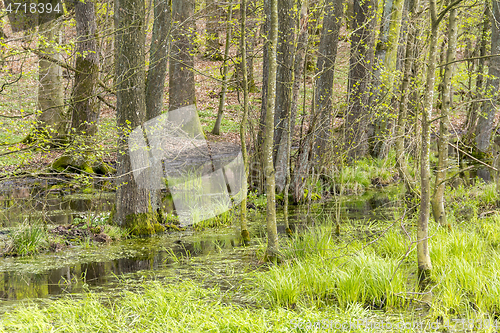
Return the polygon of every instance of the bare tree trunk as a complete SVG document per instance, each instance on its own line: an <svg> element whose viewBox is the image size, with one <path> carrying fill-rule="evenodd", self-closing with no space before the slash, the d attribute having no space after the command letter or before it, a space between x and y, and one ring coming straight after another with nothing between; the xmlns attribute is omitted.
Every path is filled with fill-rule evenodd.
<svg viewBox="0 0 500 333"><path fill-rule="evenodd" d="M168 59L168 49L170 29L170 12L171 0L154 0L154 19L150 51L149 66L147 74L146 89L146 120L152 119L160 115L163 111L163 107L165 83Z"/></svg>
<svg viewBox="0 0 500 333"><path fill-rule="evenodd" d="M446 56L446 63L443 81L442 99L440 121L440 134L438 144L438 168L435 181L435 191L432 200L433 215L436 222L442 225L446 225L446 217L444 205L444 195L448 165L449 126L450 121L448 117L452 102L451 81L453 74L455 64L450 64L456 59L457 39L457 8L452 8L449 14L448 37L448 46Z"/></svg>
<svg viewBox="0 0 500 333"><path fill-rule="evenodd" d="M484 76L485 60L487 43L489 38L488 34L489 26L489 8L487 3L483 16L483 26L481 35L481 39L479 47L479 55L480 59L478 59L477 74L475 88L475 94L468 110L466 124L466 132L464 140L467 143L471 143L475 132L478 118L478 109L482 103L479 100L483 97L484 81ZM474 70L474 61L471 61Z"/></svg>
<svg viewBox="0 0 500 333"><path fill-rule="evenodd" d="M75 5L75 12L77 36L77 46L76 69L71 101L72 113L72 119L71 128L76 134L93 135L96 131L99 114L98 101L96 93L96 85L98 78L99 60L96 37L96 29L95 4L91 1L82 2L78 0Z"/></svg>
<svg viewBox="0 0 500 333"><path fill-rule="evenodd" d="M263 160L266 185L267 205L266 214L268 241L266 255L268 260L276 261L279 249L277 232L276 217L275 184L275 170L273 164L273 145L274 123L275 100L276 94L277 51L278 35L278 0L268 0L268 4L270 8L271 19L270 20L268 44L268 72L267 103L265 121L264 143L263 154Z"/></svg>
<svg viewBox="0 0 500 333"><path fill-rule="evenodd" d="M229 5L228 15L226 25L226 36L224 57L223 66L222 89L219 100L219 105L217 118L213 129L211 133L215 135L220 135L220 129L224 108L226 98L227 90L227 80L229 65L228 67L229 55L229 50L231 42L232 26L232 4Z"/></svg>
<svg viewBox="0 0 500 333"><path fill-rule="evenodd" d="M421 195L420 212L417 227L417 245L418 275L420 280L423 281L429 277L432 266L428 246L428 227L430 208L430 165L429 161L430 145L430 123L432 116L435 77L437 46L438 28L436 8L436 0L430 0L430 5L429 12L431 29L429 45L429 57L427 63L427 72L425 98L422 113L422 136L421 159Z"/></svg>
<svg viewBox="0 0 500 333"><path fill-rule="evenodd" d="M246 213L247 199L246 193L247 189L247 180L249 171L247 150L246 143L246 129L248 116L249 95L247 69L247 58L245 55L247 54L246 45L246 27L247 7L246 0L241 0L240 7L241 5L241 38L240 43L242 58L241 62L242 74L243 95L244 95L242 120L240 124L240 140L245 173L244 176L244 185L242 187L245 194L241 203L240 223L241 229L241 236L244 241L250 241L250 235L248 230Z"/></svg>
<svg viewBox="0 0 500 333"><path fill-rule="evenodd" d="M375 58L375 64L372 83L372 92L369 101L370 106L375 114L374 123L375 132L372 141L371 154L375 157L382 158L387 155L390 145L390 125L392 109L393 89L395 83L398 77L396 73L397 55L397 50L399 42L404 1L402 0L386 0L383 13L379 40L376 47Z"/></svg>
<svg viewBox="0 0 500 333"><path fill-rule="evenodd" d="M487 152L491 146L490 142L492 133L495 113L495 109L497 102L500 79L500 56L489 58L488 77L485 92L485 96L488 100L483 103L482 111L478 114L478 122L476 130L476 144L479 151L483 153ZM500 54L500 12L499 8L500 4L497 0L492 0L491 21L491 54Z"/></svg>
<svg viewBox="0 0 500 333"><path fill-rule="evenodd" d="M325 155L330 149L329 144L333 115L333 109L332 100L333 90L334 72L337 50L343 5L343 0L328 0L325 6L322 30L320 40L318 53L317 68L319 75L316 81L315 94L315 107L318 117L318 121L315 133L315 140L313 153L315 162L321 165L326 164Z"/></svg>
<svg viewBox="0 0 500 333"><path fill-rule="evenodd" d="M275 177L277 193L281 193L284 190L286 179L290 171L287 165L287 161L290 155L290 148L288 144L287 133L291 119L291 108L293 77L294 44L295 38L295 20L293 10L295 0L278 0L278 39L276 97L276 106L274 120L274 134L273 157L274 166L276 171Z"/></svg>
<svg viewBox="0 0 500 333"><path fill-rule="evenodd" d="M414 60L416 57L417 27L416 27L418 15L416 10L419 6L419 0L413 0L411 6L409 14L410 16L408 23L408 31L404 62L403 78L401 84L401 93L397 123L395 130L395 141L396 163L400 178L403 180L408 190L412 191L413 187L413 180L408 172L405 148L406 128L410 128L405 126L407 119L410 89L410 82L412 74L414 70Z"/></svg>
<svg viewBox="0 0 500 333"><path fill-rule="evenodd" d="M62 68L55 63L44 59L39 59L38 109L41 113L38 118L39 124L37 130L44 133L42 134L54 140L65 135L66 129L66 123L64 120L64 87L62 79ZM40 44L40 51L46 55L57 61L62 61L61 53L56 49L61 40L61 23L54 21L47 23L40 27L40 34L45 42Z"/></svg>
<svg viewBox="0 0 500 333"><path fill-rule="evenodd" d="M369 91L369 85L371 78L371 66L373 58L373 51L372 47L374 23L375 24L376 3L370 0L354 0L354 12L353 25L354 31L351 40L351 48L348 93L349 91L348 106L348 111L345 117L346 149L350 158L358 158L364 156L368 153L368 138L371 137L373 131L369 126L371 118L368 111Z"/></svg>
<svg viewBox="0 0 500 333"><path fill-rule="evenodd" d="M128 144L128 133L144 122L145 114L145 71L144 67L145 61L145 52L144 48L145 38L145 29L144 25L145 13L144 2L135 0L118 0L115 4L115 15L117 31L115 39L116 55L117 118L117 124L119 132L117 170L118 174L116 200L116 210L115 219L118 225L132 229L138 226L141 219L147 218L149 196L147 189L138 187L133 175Z"/></svg>
<svg viewBox="0 0 500 333"><path fill-rule="evenodd" d="M172 0L172 23L173 23L171 36L172 40L170 52L169 71L169 110L175 110L181 107L195 104L195 84L193 68L194 66L193 45L194 31L195 30L193 17L195 4L194 0Z"/></svg>

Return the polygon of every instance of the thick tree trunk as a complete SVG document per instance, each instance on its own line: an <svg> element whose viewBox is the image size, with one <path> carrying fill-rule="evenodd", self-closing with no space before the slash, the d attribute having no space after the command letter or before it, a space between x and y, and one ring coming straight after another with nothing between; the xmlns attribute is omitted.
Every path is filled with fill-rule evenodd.
<svg viewBox="0 0 500 333"><path fill-rule="evenodd" d="M373 130L369 126L371 117L368 106L369 96L369 85L371 78L371 71L373 56L373 31L375 22L376 4L370 0L354 0L354 12L353 25L354 31L351 40L351 48L348 92L349 96L348 101L348 109L345 119L345 124L344 128L346 139L346 147L348 155L351 159L365 156L368 152L368 139L372 134Z"/></svg>
<svg viewBox="0 0 500 333"><path fill-rule="evenodd" d="M149 197L147 189L138 187L133 175L128 144L128 133L143 123L145 118L145 52L144 48L145 38L145 29L144 25L145 13L144 2L136 0L118 0L115 4L115 25L117 29L115 44L116 50L117 124L119 131L117 173L118 171L116 201L116 210L115 219L118 225L132 229L137 227L141 219L147 218Z"/></svg>
<svg viewBox="0 0 500 333"><path fill-rule="evenodd" d="M277 51L278 35L278 0L268 0L271 17L269 29L268 48L267 57L268 55L268 84L267 89L265 125L263 154L263 161L266 184L267 207L266 212L267 231L268 241L266 255L269 260L276 261L279 248L278 241L276 219L275 182L275 170L273 164L273 145L274 123L275 100L276 94Z"/></svg>
<svg viewBox="0 0 500 333"><path fill-rule="evenodd" d="M480 152L485 153L490 149L490 143L493 127L495 112L495 108L498 103L497 102L500 79L500 57L496 56L489 59L488 76L484 98L488 99L483 104L482 109L479 113L478 118L478 122L476 130L476 144L477 148ZM491 21L491 54L500 54L500 26L498 22L500 22L500 3L496 0L492 0Z"/></svg>
<svg viewBox="0 0 500 333"><path fill-rule="evenodd" d="M169 110L175 110L181 107L195 104L195 85L193 68L194 64L193 47L194 29L194 21L193 17L195 4L194 0L172 0L172 20L173 24L171 36L172 40L170 52L169 73Z"/></svg>
<svg viewBox="0 0 500 333"><path fill-rule="evenodd" d="M429 160L430 146L430 122L432 118L436 62L437 48L438 29L436 9L436 0L430 0L430 5L429 12L431 29L429 45L429 57L427 63L427 72L425 98L422 113L422 136L421 159L421 195L420 212L417 227L417 252L419 279L422 281L428 278L432 267L428 245L428 227L430 208L430 164Z"/></svg>
<svg viewBox="0 0 500 333"><path fill-rule="evenodd" d="M457 45L457 8L452 8L449 14L448 37L448 46L446 56L446 63L442 87L442 97L440 121L440 134L438 142L438 169L436 174L434 195L432 201L433 214L435 221L442 225L446 225L446 217L444 203L445 180L447 176L448 162L449 128L450 123L449 118L449 113L451 109L452 98L451 85L451 81L455 64L449 64L455 60Z"/></svg>
<svg viewBox="0 0 500 333"><path fill-rule="evenodd" d="M343 5L343 0L328 0L325 6L325 11L323 21L323 26L321 34L318 54L317 67L319 75L316 81L314 106L318 116L318 122L316 126L314 148L313 152L315 163L322 165L326 164L325 157L326 153L330 150L329 144L333 115L333 109L332 98L333 92L334 70L335 65Z"/></svg>
<svg viewBox="0 0 500 333"><path fill-rule="evenodd" d="M295 20L293 10L295 0L278 0L278 44L277 59L276 96L274 122L274 132L273 161L276 172L275 176L277 193L281 193L284 189L286 179L289 173L289 169L286 165L290 155L290 149L287 138L287 133L291 117L291 101L292 97L294 46L295 38Z"/></svg>
<svg viewBox="0 0 500 333"><path fill-rule="evenodd" d="M93 135L97 129L97 123L99 115L99 107L96 91L96 86L98 78L99 62L99 53L97 49L95 7L94 2L88 0L84 2L77 1L75 5L75 12L77 36L77 46L76 69L71 101L72 113L72 118L71 129L77 134Z"/></svg>
<svg viewBox="0 0 500 333"><path fill-rule="evenodd" d="M213 129L211 133L215 135L220 135L220 128L223 115L225 102L227 93L227 86L228 84L227 79L229 67L228 65L229 57L229 50L231 42L232 28L232 4L229 4L228 15L226 25L226 36L224 56L223 66L222 89L219 100L218 115Z"/></svg>
<svg viewBox="0 0 500 333"><path fill-rule="evenodd" d="M163 111L164 89L167 69L168 57L168 49L170 30L170 12L171 0L154 0L154 19L151 44L150 49L150 63L147 74L146 89L146 120L152 119L160 115Z"/></svg>
<svg viewBox="0 0 500 333"><path fill-rule="evenodd" d="M60 138L65 135L66 127L66 123L64 120L64 88L62 74L62 68L55 63L44 59L39 59L39 72L38 103L37 107L41 113L38 118L38 131L43 132L43 135L53 139ZM44 42L41 42L39 47L41 52L57 61L62 62L61 52L56 49L61 40L61 24L53 21L45 24L40 27L40 35Z"/></svg>

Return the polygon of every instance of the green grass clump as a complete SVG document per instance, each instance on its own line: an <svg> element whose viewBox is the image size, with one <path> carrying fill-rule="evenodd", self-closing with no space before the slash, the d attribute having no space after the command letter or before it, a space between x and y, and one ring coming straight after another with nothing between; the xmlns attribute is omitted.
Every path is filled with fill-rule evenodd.
<svg viewBox="0 0 500 333"><path fill-rule="evenodd" d="M8 242L7 246L4 250L4 253L8 255L16 255L23 256L35 254L45 251L49 246L49 236L46 227L40 224L41 223L29 224L25 223L12 232L11 238Z"/></svg>

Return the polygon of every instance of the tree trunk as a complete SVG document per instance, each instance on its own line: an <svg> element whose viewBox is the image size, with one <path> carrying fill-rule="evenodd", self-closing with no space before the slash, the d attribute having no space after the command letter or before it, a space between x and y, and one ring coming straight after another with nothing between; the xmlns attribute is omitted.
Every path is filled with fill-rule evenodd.
<svg viewBox="0 0 500 333"><path fill-rule="evenodd" d="M38 109L41 113L38 117L38 131L43 132L43 135L53 140L64 136L66 131L66 123L64 120L64 88L62 74L62 68L55 63L44 59L39 59L39 75L38 98ZM57 22L53 21L45 24L40 27L40 37L45 41L40 43L39 47L41 52L57 61L62 61L61 53L56 49L61 40L61 24Z"/></svg>
<svg viewBox="0 0 500 333"><path fill-rule="evenodd" d="M207 19L206 20L206 34L205 38L206 42L206 47L205 56L213 60L222 60L222 57L220 51L219 26L220 10L217 0L206 0Z"/></svg>
<svg viewBox="0 0 500 333"><path fill-rule="evenodd" d="M354 31L351 40L351 48L348 91L349 92L348 103L348 111L345 117L345 122L344 129L346 137L346 149L350 158L354 159L365 156L368 152L368 138L371 137L373 130L369 128L370 117L368 105L369 95L369 85L371 78L371 66L373 58L373 50L372 46L374 25L375 23L376 3L370 0L354 0L354 12L353 23Z"/></svg>
<svg viewBox="0 0 500 333"><path fill-rule="evenodd" d="M375 64L372 83L372 92L369 100L369 104L372 108L372 113L375 113L374 124L375 131L371 146L371 154L375 157L382 158L387 155L390 144L390 123L392 110L393 88L398 76L396 71L397 55L401 25L402 14L404 2L403 0L386 0L382 17L379 40L376 47L375 56Z"/></svg>
<svg viewBox="0 0 500 333"><path fill-rule="evenodd" d="M160 115L163 111L163 106L165 83L167 69L168 55L168 49L170 30L170 10L171 0L154 0L154 19L151 44L150 49L150 63L147 74L146 89L146 120L152 119Z"/></svg>
<svg viewBox="0 0 500 333"><path fill-rule="evenodd" d="M273 145L274 123L275 100L276 94L277 53L278 33L278 0L268 0L267 4L270 6L270 12L271 16L269 29L268 48L267 57L268 55L268 83L267 88L265 125L263 154L263 161L266 185L267 205L266 214L268 241L266 255L268 259L273 261L277 260L278 250L278 241L276 219L275 184L275 170L273 164Z"/></svg>
<svg viewBox="0 0 500 333"><path fill-rule="evenodd" d="M316 126L314 149L313 151L315 162L321 165L326 165L325 154L330 150L329 145L333 115L332 97L333 93L334 69L336 59L343 4L343 0L328 0L325 9L318 53L317 68L319 75L316 81L315 104L315 109L318 116L318 122Z"/></svg>
<svg viewBox="0 0 500 333"><path fill-rule="evenodd" d="M403 180L408 190L413 191L413 180L408 172L405 148L406 128L405 124L407 121L409 98L410 83L412 75L414 71L414 60L416 57L417 52L416 48L417 36L417 30L417 15L416 11L419 6L419 0L413 0L409 12L410 17L408 23L408 30L406 47L404 61L403 78L401 84L401 93L398 113L397 124L395 130L395 142L396 164L400 178Z"/></svg>
<svg viewBox="0 0 500 333"><path fill-rule="evenodd" d="M295 40L295 22L293 10L295 0L278 0L278 44L277 59L276 96L274 122L274 134L273 157L274 166L276 171L275 177L277 193L281 193L284 190L286 179L290 171L287 165L287 161L290 155L290 147L288 146L287 133L291 118L291 108L293 77L294 44Z"/></svg>
<svg viewBox="0 0 500 333"><path fill-rule="evenodd" d="M500 79L500 57L496 56L489 59L488 76L484 97L488 101L483 102L483 106L481 111L478 116L478 122L476 130L476 145L478 150L483 153L486 153L491 147L490 143L493 127L496 106L497 102ZM496 0L492 0L491 21L491 54L500 54L500 27L498 23L500 20L500 15L499 2Z"/></svg>
<svg viewBox="0 0 500 333"><path fill-rule="evenodd" d="M425 98L422 113L422 136L421 159L421 195L420 212L417 227L417 245L418 275L420 280L423 281L429 277L432 266L428 246L428 227L430 208L430 164L429 160L430 146L430 123L432 116L435 76L437 47L438 27L436 9L436 0L430 0L430 6L429 11L431 31L429 45L429 57L427 63L427 72Z"/></svg>
<svg viewBox="0 0 500 333"><path fill-rule="evenodd" d="M294 80L292 94L292 108L291 106L292 119L296 119L298 106L300 82L305 83L305 73L304 69L307 46L308 35L307 16L308 0L303 0L301 6L301 11L299 19L299 34L296 54L294 62ZM290 182L289 186L292 186L293 200L297 203L303 196L303 186L305 179L300 176L300 172L306 166L296 163L293 178L288 182ZM298 162L300 155L304 150L299 147ZM285 195L288 196L288 191L285 187ZM288 202L288 197L285 198L287 204ZM298 80L300 76L304 80ZM305 111L305 104L303 108ZM290 164L288 168L290 170Z"/></svg>
<svg viewBox="0 0 500 333"><path fill-rule="evenodd" d="M115 219L118 225L132 229L137 227L143 219L148 219L147 215L149 198L147 189L138 187L133 175L128 144L128 134L145 121L145 52L144 48L145 40L145 29L144 25L145 13L144 2L136 0L118 0L115 4L115 16L117 31L115 39L116 55L117 119L117 126L119 130L117 169L118 176L117 180L116 209Z"/></svg>
<svg viewBox="0 0 500 333"><path fill-rule="evenodd" d="M440 121L440 134L438 142L438 169L436 174L434 195L432 201L433 215L436 222L443 226L446 225L446 217L444 205L444 195L448 165L449 126L449 112L451 108L452 98L451 85L451 81L455 64L449 64L455 60L457 45L457 8L452 8L449 14L448 37L448 46L446 56L446 63L442 87L443 85Z"/></svg>
<svg viewBox="0 0 500 333"><path fill-rule="evenodd" d="M219 105L217 118L213 129L211 133L215 135L220 135L220 128L223 115L227 91L227 80L229 65L228 67L229 56L229 52L232 36L231 38L232 30L232 4L229 5L228 15L226 25L226 36L224 57L223 66L222 89L219 100Z"/></svg>
<svg viewBox="0 0 500 333"><path fill-rule="evenodd" d="M271 9L269 2L272 0L264 0L264 9L265 21L263 27L264 42L263 49L263 74L262 81L261 104L260 114L258 126L257 141L254 143L255 147L254 161L252 164L253 167L251 173L251 182L252 188L256 188L260 194L263 191L265 180L264 181L265 175L260 174L260 170L264 170L264 158L263 147L265 127L265 121L267 112L267 96L269 81L269 36L271 16L270 7Z"/></svg>
<svg viewBox="0 0 500 333"><path fill-rule="evenodd" d="M487 3L483 15L483 25L479 49L479 55L480 59L478 59L477 74L475 88L475 95L473 96L473 100L467 113L465 140L467 144L474 142L473 138L476 128L479 108L482 103L479 101L482 97L484 92L484 76L485 60L487 43L489 38L488 34L489 26L489 8ZM472 65L470 66L474 68L474 61L471 61Z"/></svg>
<svg viewBox="0 0 500 333"><path fill-rule="evenodd" d="M248 157L246 143L246 130L248 115L249 95L247 69L247 56L242 56L241 62L243 94L244 98L243 103L243 113L240 125L240 141L245 173L243 178L244 182L242 188L245 192L247 191L247 180L249 171L248 162ZM241 37L240 46L242 55L246 55L246 27L247 7L246 0L241 0ZM245 194L241 203L240 223L241 229L241 237L245 242L250 240L250 236L248 231L246 211L247 207L247 195Z"/></svg>
<svg viewBox="0 0 500 333"><path fill-rule="evenodd" d="M92 1L77 1L75 5L75 12L77 36L77 46L76 69L71 101L72 111L72 119L71 128L76 134L93 135L97 129L97 123L99 115L99 107L96 91L96 85L99 73L99 60L96 37L96 27L95 6Z"/></svg>
<svg viewBox="0 0 500 333"><path fill-rule="evenodd" d="M194 21L193 17L195 4L194 0L172 0L172 17L173 27L171 35L172 39L170 52L169 73L169 110L175 110L181 107L195 104L195 84L193 68L194 67L193 44Z"/></svg>

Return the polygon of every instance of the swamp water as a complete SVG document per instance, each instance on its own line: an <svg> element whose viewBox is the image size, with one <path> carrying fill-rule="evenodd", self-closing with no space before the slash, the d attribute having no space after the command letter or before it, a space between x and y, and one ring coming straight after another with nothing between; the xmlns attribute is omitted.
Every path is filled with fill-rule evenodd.
<svg viewBox="0 0 500 333"><path fill-rule="evenodd" d="M0 312L6 311L20 301L29 299L38 302L70 294L76 297L89 290L114 295L125 289L129 289L146 279L195 279L209 285L219 285L221 289L231 289L251 270L256 269L255 252L261 243L265 243L265 211L249 210L249 225L252 241L248 245L241 244L237 218L232 226L201 231L190 230L163 234L147 238L128 239L105 245L83 245L66 248L59 252L26 257L0 258ZM42 217L52 225L71 223L74 217L90 212L96 214L109 211L113 202L113 193L61 195L36 193L26 187L0 192L0 239L5 238L10 229L27 219ZM315 223L315 216L322 215L354 220L374 220L391 218L395 202L388 191L372 191L358 197L343 197L340 202L331 201L312 205L308 214L305 206L290 207L290 225L292 229L301 230ZM278 231L284 236L282 212L278 211Z"/></svg>

